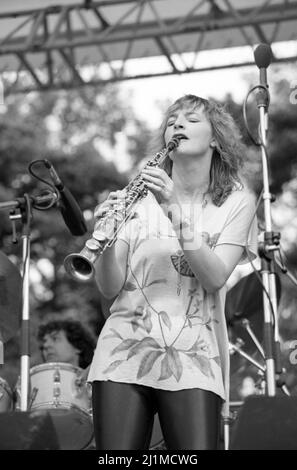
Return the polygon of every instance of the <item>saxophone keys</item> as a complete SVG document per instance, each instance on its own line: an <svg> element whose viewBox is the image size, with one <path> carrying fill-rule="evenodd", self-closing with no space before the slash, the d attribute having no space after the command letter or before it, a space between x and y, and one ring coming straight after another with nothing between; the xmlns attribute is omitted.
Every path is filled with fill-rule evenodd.
<svg viewBox="0 0 297 470"><path fill-rule="evenodd" d="M86 241L86 247L91 251L97 251L100 247L100 243L95 239L93 238Z"/></svg>
<svg viewBox="0 0 297 470"><path fill-rule="evenodd" d="M98 250L98 249L100 246L99 242L96 240L92 238L89 238L91 239L86 241L86 246L89 250L94 251Z"/></svg>
<svg viewBox="0 0 297 470"><path fill-rule="evenodd" d="M101 242L105 241L108 238L106 232L104 232L101 230L95 230L92 235L92 236L96 241Z"/></svg>

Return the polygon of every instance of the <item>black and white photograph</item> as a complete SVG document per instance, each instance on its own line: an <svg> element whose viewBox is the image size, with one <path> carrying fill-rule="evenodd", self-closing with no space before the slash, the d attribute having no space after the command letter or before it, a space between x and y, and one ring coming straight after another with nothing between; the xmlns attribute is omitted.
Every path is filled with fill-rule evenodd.
<svg viewBox="0 0 297 470"><path fill-rule="evenodd" d="M229 455L237 450L297 450L297 0L0 0L0 450L90 451L71 454L71 463L101 465L123 467L196 464L206 455Z"/></svg>

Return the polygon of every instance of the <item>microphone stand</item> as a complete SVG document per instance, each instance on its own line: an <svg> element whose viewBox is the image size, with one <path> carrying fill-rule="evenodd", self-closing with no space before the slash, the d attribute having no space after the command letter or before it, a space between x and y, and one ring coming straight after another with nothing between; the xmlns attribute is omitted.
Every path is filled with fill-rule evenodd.
<svg viewBox="0 0 297 470"><path fill-rule="evenodd" d="M0 203L0 210L5 209L10 209L10 220L12 221L13 233L13 242L16 243L16 233L15 222L18 218L23 222L22 239L22 310L21 333L21 354L20 377L21 381L20 390L20 411L28 411L29 385L30 359L30 320L29 297L29 291L30 283L29 279L30 257L30 246L31 242L30 235L32 215L32 207L39 205L57 200L57 196L54 192L44 196L29 197L28 194L24 194L23 198L19 198L13 201ZM20 210L18 214L14 213L16 209Z"/></svg>
<svg viewBox="0 0 297 470"><path fill-rule="evenodd" d="M266 148L266 133L267 121L266 116L269 98L268 86L259 85L256 98L259 110L260 122L261 151L262 161L264 215L265 221L264 241L262 245L259 249L259 255L261 259L261 272L262 280L265 290L263 294L264 322L264 344L266 368L266 384L268 396L276 396L276 373L281 374L280 359L280 348L277 311L276 278L274 252L279 249L280 234L272 231L271 208L271 203L272 197L269 186L268 167Z"/></svg>

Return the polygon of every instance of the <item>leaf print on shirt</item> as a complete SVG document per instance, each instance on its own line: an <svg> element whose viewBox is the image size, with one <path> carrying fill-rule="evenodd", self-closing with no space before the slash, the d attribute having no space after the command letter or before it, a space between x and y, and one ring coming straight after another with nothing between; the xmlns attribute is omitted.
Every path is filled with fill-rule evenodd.
<svg viewBox="0 0 297 470"><path fill-rule="evenodd" d="M209 358L195 353L193 353L188 355L189 358L191 358L196 367L202 372L205 376L214 378L215 377L210 364Z"/></svg>
<svg viewBox="0 0 297 470"><path fill-rule="evenodd" d="M210 348L203 338L198 337L192 346L187 350L182 351L185 355L191 359L194 364L205 376L210 377L214 379L215 377L213 370L211 361L213 361L220 367L221 364L219 356L210 357Z"/></svg>
<svg viewBox="0 0 297 470"><path fill-rule="evenodd" d="M143 306L138 306L135 310L134 312L135 318L132 319L131 323L134 334L138 329L139 328L143 327L142 323L142 319L144 308Z"/></svg>
<svg viewBox="0 0 297 470"><path fill-rule="evenodd" d="M161 372L160 376L158 380L164 380L168 379L173 375L173 371L171 369L169 365L169 359L168 355L165 354L164 358L162 359L161 366Z"/></svg>
<svg viewBox="0 0 297 470"><path fill-rule="evenodd" d="M109 367L102 372L105 374L112 372L120 365L124 362L126 361L123 360L118 360L113 362L108 366Z"/></svg>
<svg viewBox="0 0 297 470"><path fill-rule="evenodd" d="M146 308L145 311L145 313L143 317L143 321L144 327L147 333L150 333L152 329L152 325L153 327L151 316L152 318L152 313L150 308Z"/></svg>
<svg viewBox="0 0 297 470"><path fill-rule="evenodd" d="M171 370L176 380L179 381L181 377L183 369L182 363L180 358L179 353L174 347L169 347L166 349L166 353L168 356L168 363Z"/></svg>
<svg viewBox="0 0 297 470"><path fill-rule="evenodd" d="M121 335L113 328L110 328L110 330L112 333L105 336L103 339L115 338L116 337L122 339L123 339Z"/></svg>
<svg viewBox="0 0 297 470"><path fill-rule="evenodd" d="M140 341L139 339L135 345L131 347L127 357L127 360L139 353L144 351L148 348L164 351L164 348L161 347L154 338L148 337L141 339Z"/></svg>
<svg viewBox="0 0 297 470"><path fill-rule="evenodd" d="M107 374L113 371L123 363L132 358L132 357L145 351L145 353L140 363L137 375L138 378L140 378L147 374L151 369L156 361L164 352L164 348L161 347L154 338L148 337L138 340L133 338L129 338L122 341L111 351L111 355L114 355L125 350L129 350L126 360L117 360L112 362L102 373ZM104 338L106 338L110 335L108 335Z"/></svg>
<svg viewBox="0 0 297 470"><path fill-rule="evenodd" d="M165 353L165 355L161 363L161 373L159 377L158 381L169 379L173 375L178 383L182 375L183 369L182 362L180 358L179 353L176 349L172 347L167 347Z"/></svg>
<svg viewBox="0 0 297 470"><path fill-rule="evenodd" d="M187 350L179 350L172 346L162 347L153 337L146 337L140 340L129 338L121 341L111 352L111 356L127 351L128 353L126 359L118 360L113 361L103 372L105 374L112 372L122 364L126 362L135 356L144 353L141 358L137 372L137 380L148 374L156 363L159 358L162 358L160 365L160 373L158 381L169 379L172 375L178 383L183 375L183 365L180 354L185 354L193 363L205 376L213 378L215 377L212 367L212 360L220 367L220 360L219 356L209 357L209 346L203 339L198 338L192 346ZM113 330L113 337L118 338L118 336L114 334L115 330ZM112 335L108 335L103 338L108 338Z"/></svg>
<svg viewBox="0 0 297 470"><path fill-rule="evenodd" d="M138 371L137 375L137 379L141 378L149 373L156 361L163 353L162 351L151 351L144 355L144 356L141 361Z"/></svg>
<svg viewBox="0 0 297 470"><path fill-rule="evenodd" d="M122 341L119 345L114 348L111 352L112 355L126 350L134 346L138 343L138 340L129 338Z"/></svg>
<svg viewBox="0 0 297 470"><path fill-rule="evenodd" d="M161 311L159 312L158 313L159 317L162 322L166 325L169 330L171 330L172 324L169 316L167 312L165 311Z"/></svg>
<svg viewBox="0 0 297 470"><path fill-rule="evenodd" d="M123 289L127 291L131 291L131 292L137 289L137 285L136 287L132 282L127 281L124 286Z"/></svg>

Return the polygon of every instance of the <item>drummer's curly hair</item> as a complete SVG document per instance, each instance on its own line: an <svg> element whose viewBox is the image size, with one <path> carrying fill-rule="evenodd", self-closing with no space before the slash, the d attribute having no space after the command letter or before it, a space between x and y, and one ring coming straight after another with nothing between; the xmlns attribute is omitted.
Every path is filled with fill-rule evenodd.
<svg viewBox="0 0 297 470"><path fill-rule="evenodd" d="M62 330L64 331L69 342L76 348L80 351L79 358L79 367L85 368L91 363L93 356L95 345L96 344L95 339L91 333L78 321L69 319L63 320L52 320L40 326L38 332L38 341L42 342L44 336L53 332Z"/></svg>

